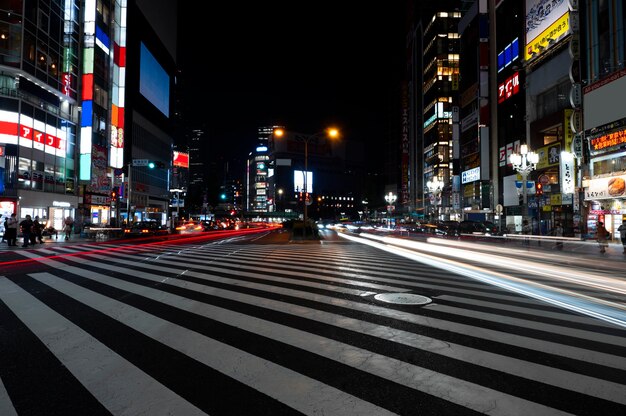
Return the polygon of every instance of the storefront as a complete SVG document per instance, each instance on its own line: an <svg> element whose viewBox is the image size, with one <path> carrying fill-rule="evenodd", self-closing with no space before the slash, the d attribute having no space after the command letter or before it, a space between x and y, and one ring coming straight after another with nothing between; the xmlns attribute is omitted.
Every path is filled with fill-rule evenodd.
<svg viewBox="0 0 626 416"><path fill-rule="evenodd" d="M626 175L612 176L591 179L585 183L585 202L589 208L587 218L587 228L589 234L595 235L598 221L603 222L607 230L612 235L614 239L619 239L619 233L617 229L624 219L626 219Z"/></svg>
<svg viewBox="0 0 626 416"><path fill-rule="evenodd" d="M39 217L41 223L47 227L51 226L58 230L63 230L63 219L69 216L75 219L76 210L78 203L78 198L73 195L68 195L31 191L25 191L21 190L20 195L17 217L21 222L28 214L32 218Z"/></svg>

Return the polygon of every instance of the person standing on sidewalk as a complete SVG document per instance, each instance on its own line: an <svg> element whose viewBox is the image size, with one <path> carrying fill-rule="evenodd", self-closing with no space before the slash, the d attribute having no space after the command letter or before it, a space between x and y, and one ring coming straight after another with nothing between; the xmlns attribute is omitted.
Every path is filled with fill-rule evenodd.
<svg viewBox="0 0 626 416"><path fill-rule="evenodd" d="M560 222L556 222L553 230L553 234L556 238L557 236L556 245L556 249L561 251L562 249L563 251L563 241L559 239L564 236L563 235L563 228Z"/></svg>
<svg viewBox="0 0 626 416"><path fill-rule="evenodd" d="M597 235L596 233L598 243L600 248L600 253L604 253L606 252L606 248L608 245L608 234L609 234L605 227L603 222L599 221L597 224Z"/></svg>
<svg viewBox="0 0 626 416"><path fill-rule="evenodd" d="M41 244L45 243L44 242L42 236L43 229L43 225L39 222L39 218L37 215L33 221L32 233L31 238L31 242L34 246L38 241Z"/></svg>
<svg viewBox="0 0 626 416"><path fill-rule="evenodd" d="M626 254L626 220L623 220L622 224L618 227L618 231L620 232L620 237L623 248L623 254Z"/></svg>
<svg viewBox="0 0 626 416"><path fill-rule="evenodd" d="M6 238L8 246L13 247L17 246L16 242L17 238L17 231L18 221L15 213L12 213L10 217L6 220L5 229Z"/></svg>
<svg viewBox="0 0 626 416"><path fill-rule="evenodd" d="M522 230L522 234L526 236L530 235L532 233L532 229L528 222L528 220L523 220ZM529 237L524 237L524 245L528 245L527 246L530 244L530 240Z"/></svg>
<svg viewBox="0 0 626 416"><path fill-rule="evenodd" d="M20 222L19 226L20 225L23 236L23 243L22 247L24 248L28 247L31 239L32 230L33 226L33 222L30 215L26 215L26 218Z"/></svg>
<svg viewBox="0 0 626 416"><path fill-rule="evenodd" d="M73 217L69 216L65 218L64 223L64 230L65 240L69 240L71 236L72 231L74 222Z"/></svg>

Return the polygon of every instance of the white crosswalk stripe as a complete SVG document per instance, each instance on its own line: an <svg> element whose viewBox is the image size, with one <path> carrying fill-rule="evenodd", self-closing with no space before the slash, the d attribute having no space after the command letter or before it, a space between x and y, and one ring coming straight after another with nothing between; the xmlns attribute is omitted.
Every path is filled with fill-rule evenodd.
<svg viewBox="0 0 626 416"><path fill-rule="evenodd" d="M99 404L111 414L239 414L236 409L264 408L263 414L338 414L342 415L427 414L550 415L569 414L626 414L626 331L588 317L580 316L509 292L360 245L280 245L227 243L186 246L167 244L123 248L117 244L55 247L55 257L40 261L42 270L0 277L0 326L26 340L23 348L50 351L51 358L62 364L53 370L70 381L75 395L97 409ZM18 389L20 372L2 371L0 364L0 414L18 414L25 404ZM433 303L423 307L381 304L372 295L385 292L416 293L432 297ZM224 390L198 392L194 378ZM39 249L21 252L25 258L41 259ZM8 346L0 340L0 353Z"/></svg>

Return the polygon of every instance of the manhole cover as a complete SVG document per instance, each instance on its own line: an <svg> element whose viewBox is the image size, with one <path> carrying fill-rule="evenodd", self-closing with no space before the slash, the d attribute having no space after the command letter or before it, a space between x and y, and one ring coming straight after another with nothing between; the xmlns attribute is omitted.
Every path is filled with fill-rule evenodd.
<svg viewBox="0 0 626 416"><path fill-rule="evenodd" d="M423 305L433 302L430 298L420 295L403 293L385 293L373 296L376 300L388 303L398 304L413 305Z"/></svg>

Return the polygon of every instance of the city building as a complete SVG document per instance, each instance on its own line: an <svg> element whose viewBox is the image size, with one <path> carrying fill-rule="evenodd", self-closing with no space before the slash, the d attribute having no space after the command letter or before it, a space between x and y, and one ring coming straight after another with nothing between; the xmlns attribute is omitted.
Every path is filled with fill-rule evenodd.
<svg viewBox="0 0 626 416"><path fill-rule="evenodd" d="M580 3L581 8L579 18L581 30L570 42L568 49L570 56L581 63L582 84L583 112L575 111L571 119L572 125L580 134L575 135L572 149L577 161L583 160L580 183L575 184L583 190L580 214L580 227L587 235L595 235L598 220L602 222L614 238L619 238L618 227L626 217L626 108L622 101L626 93L626 53L625 22L622 16L626 6L622 0L612 0L606 1L588 0ZM576 11L572 11L570 18L573 22Z"/></svg>
<svg viewBox="0 0 626 416"><path fill-rule="evenodd" d="M137 0L128 4L128 28L126 32L126 82L124 90L125 104L124 121L126 128L124 151L124 159L128 175L124 179L124 195L125 208L120 215L126 221L153 220L165 225L169 211L170 195L169 187L175 129L175 118L172 112L172 93L176 86L177 2L162 0L157 1ZM155 162L154 168L143 164L145 160Z"/></svg>
<svg viewBox="0 0 626 416"><path fill-rule="evenodd" d="M36 216L58 229L62 229L64 217L77 215L79 203L77 178L79 166L77 154L80 108L80 74L79 69L81 18L80 2L67 0L62 2L3 2L0 11L0 214L5 216L15 212L20 220L27 215ZM100 202L107 203L106 197Z"/></svg>
<svg viewBox="0 0 626 416"><path fill-rule="evenodd" d="M453 113L458 110L460 47L460 37L458 33L458 26L461 16L461 11L437 11L424 25L422 37L423 46L422 89L422 104L419 110L422 116L420 125L416 126L420 132L417 139L421 146L415 148L421 152L423 163L422 180L424 185L436 179L441 184L439 189L428 189L426 185L421 191L430 196L422 198L425 203L426 215L433 219L461 219L459 195L458 170L459 146L458 137L453 137ZM435 218L437 211L439 218Z"/></svg>

